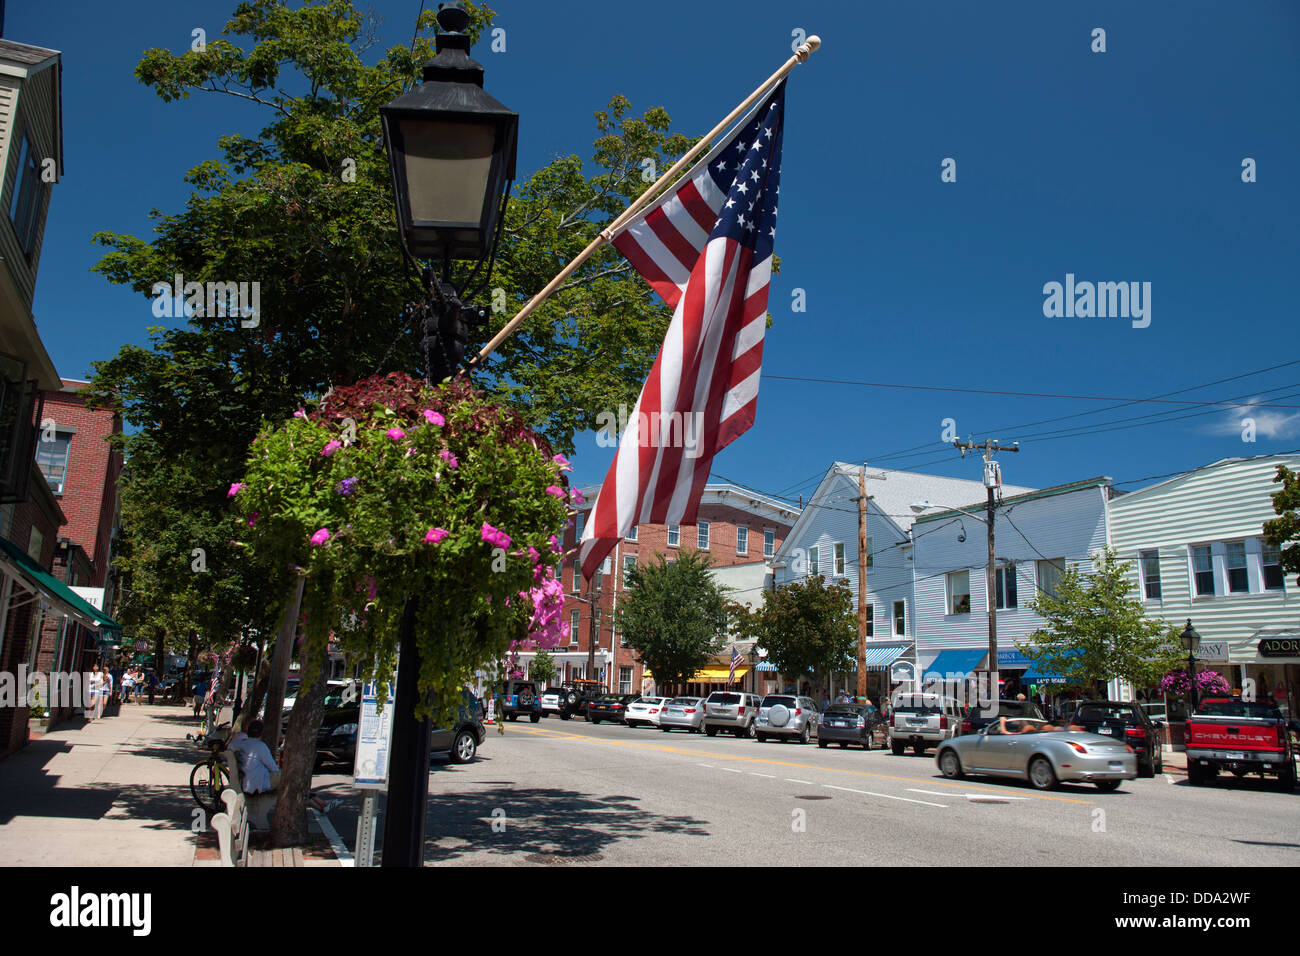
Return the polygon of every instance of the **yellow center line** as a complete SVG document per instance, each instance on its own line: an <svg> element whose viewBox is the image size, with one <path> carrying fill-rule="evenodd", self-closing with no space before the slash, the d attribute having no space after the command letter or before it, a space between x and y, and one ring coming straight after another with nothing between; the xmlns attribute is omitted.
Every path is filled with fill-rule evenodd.
<svg viewBox="0 0 1300 956"><path fill-rule="evenodd" d="M919 782L929 785L940 785L958 790L985 793L1006 794L1005 789L964 783L957 783L931 778L917 778L822 766L796 762L775 760L768 758L742 756L725 753L693 750L661 745L656 745L635 741L623 741L565 731L516 727L516 731L558 739L584 740L612 746L689 756L738 761L756 764L818 770L851 775L908 782ZM1092 805L1093 801L1036 793L1030 793L1031 798L1084 805Z"/></svg>

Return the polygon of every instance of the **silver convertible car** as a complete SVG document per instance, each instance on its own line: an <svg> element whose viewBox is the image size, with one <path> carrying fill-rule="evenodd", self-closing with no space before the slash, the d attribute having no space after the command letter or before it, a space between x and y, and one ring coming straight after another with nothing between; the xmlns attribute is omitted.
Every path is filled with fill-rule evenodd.
<svg viewBox="0 0 1300 956"><path fill-rule="evenodd" d="M1089 782L1106 791L1116 789L1121 781L1137 778L1136 754L1126 743L1107 737L1076 730L1045 729L1053 726L1046 721L1026 719L1003 719L989 725L980 732L956 737L940 743L935 762L946 777L959 778L966 774L992 775L1026 779L1038 790L1052 789L1060 782Z"/></svg>

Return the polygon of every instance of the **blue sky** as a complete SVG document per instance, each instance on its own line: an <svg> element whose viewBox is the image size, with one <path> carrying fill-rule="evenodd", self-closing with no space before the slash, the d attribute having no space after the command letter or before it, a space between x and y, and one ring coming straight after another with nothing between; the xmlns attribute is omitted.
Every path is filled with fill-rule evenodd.
<svg viewBox="0 0 1300 956"><path fill-rule="evenodd" d="M593 112L623 92L638 110L663 104L682 133L702 134L789 55L794 29L822 35L823 47L789 82L778 252L757 425L715 459L714 474L766 491L805 495L833 459L979 479L979 465L940 444L944 419L952 418L958 435L1021 441L1022 452L1002 462L1008 483L1042 487L1102 473L1125 483L1229 457L1300 447L1300 358L1296 280L1300 258L1300 8L1292 2L907 3L700 3L665 19L652 5L579 2L558 5L497 0L506 52L477 47L489 91L521 114L520 176L560 155L590 152ZM8 3L6 37L63 51L65 176L54 192L35 303L38 325L61 374L77 378L126 342L145 343L150 303L88 271L101 255L89 237L101 228L148 237L150 209L179 210L188 193L182 174L215 152L216 138L234 129L254 133L263 124L256 107L208 95L165 105L131 75L147 47L186 48L196 26L216 37L235 1L19 2ZM1045 317L1044 283L1075 281L1150 283L1150 325L1136 329L1127 318ZM776 376L1135 399L1185 389L1290 362L1286 367L1171 396L1182 401L1276 401L1275 407L1248 410L1148 404L1102 411L1114 402L838 385L786 380ZM407 41L420 0L381 0L381 47ZM574 478L580 485L602 480L612 454L592 434L580 438ZM1255 442L1242 441L1241 418L1255 419ZM956 161L956 182L940 181L945 158ZM1257 182L1241 181L1246 157L1255 160ZM1105 29L1106 52L1092 52L1095 28ZM792 312L795 290L804 290L806 312Z"/></svg>

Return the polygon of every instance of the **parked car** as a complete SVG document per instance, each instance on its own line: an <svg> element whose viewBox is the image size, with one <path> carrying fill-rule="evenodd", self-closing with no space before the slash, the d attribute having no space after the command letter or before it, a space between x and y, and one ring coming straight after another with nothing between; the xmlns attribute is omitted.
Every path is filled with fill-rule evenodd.
<svg viewBox="0 0 1300 956"><path fill-rule="evenodd" d="M758 742L763 743L769 739L796 740L802 744L807 744L812 736L818 734L818 714L817 705L811 698L784 694L768 695L761 700L754 726L754 735Z"/></svg>
<svg viewBox="0 0 1300 956"><path fill-rule="evenodd" d="M692 733L702 733L705 710L705 699L696 697L681 697L669 699L660 716L659 726L662 731L669 732L678 728L685 729Z"/></svg>
<svg viewBox="0 0 1300 956"><path fill-rule="evenodd" d="M1139 776L1150 777L1163 771L1162 740L1160 732L1142 708L1132 703L1097 700L1083 700L1074 708L1070 717L1070 724L1091 733L1108 736L1132 746L1136 754Z"/></svg>
<svg viewBox="0 0 1300 956"><path fill-rule="evenodd" d="M638 697L627 706L623 722L630 727L639 725L654 726L659 726L664 708L670 698L664 697Z"/></svg>
<svg viewBox="0 0 1300 956"><path fill-rule="evenodd" d="M960 778L968 774L1000 776L1028 780L1033 787L1042 790L1053 789L1061 782L1091 782L1104 791L1115 790L1121 782L1137 777L1136 755L1131 747L1116 738L1079 731L1045 731L1040 728L1050 725L1043 720L1011 719L989 724L977 735L960 735L940 743L936 753L936 764L947 778Z"/></svg>
<svg viewBox="0 0 1300 956"><path fill-rule="evenodd" d="M515 721L520 716L524 716L534 723L539 722L542 716L542 706L538 694L537 686L534 682L525 680L509 680L505 683L503 694L500 700L501 712L508 721Z"/></svg>
<svg viewBox="0 0 1300 956"><path fill-rule="evenodd" d="M344 682L352 685L351 690L332 692L327 695L325 714L317 734L317 765L332 762L351 764L355 761L356 740L360 715L360 682ZM487 734L483 724L483 710L477 699L466 690L456 722L452 726L432 729L430 754L448 754L452 763L467 763L474 759Z"/></svg>
<svg viewBox="0 0 1300 956"><path fill-rule="evenodd" d="M851 744L862 746L866 751L873 748L873 739L878 732L887 734L887 724L875 706L838 704L821 713L818 725L818 746L823 749L831 743L838 743L841 748L846 748Z"/></svg>
<svg viewBox="0 0 1300 956"><path fill-rule="evenodd" d="M594 725L599 723L603 720L610 720L616 722L623 722L628 705L633 701L637 699L637 695L626 695L606 694L589 701L586 716L588 721Z"/></svg>
<svg viewBox="0 0 1300 956"><path fill-rule="evenodd" d="M1185 734L1188 781L1194 785L1210 783L1222 771L1230 771L1240 778L1250 773L1276 777L1279 789L1290 792L1296 784L1296 757L1289 739L1291 733L1300 733L1300 721L1285 719L1273 700L1246 701L1238 697L1205 699L1185 723Z"/></svg>
<svg viewBox="0 0 1300 956"><path fill-rule="evenodd" d="M911 747L916 755L923 755L927 749L959 735L963 719L962 707L955 698L924 692L904 692L895 695L892 701L892 715L888 732L889 741L893 755L902 755L907 747Z"/></svg>
<svg viewBox="0 0 1300 956"><path fill-rule="evenodd" d="M1168 711L1167 704L1163 702L1146 702L1140 704L1141 708L1146 712L1152 723L1159 727L1168 722Z"/></svg>
<svg viewBox="0 0 1300 956"><path fill-rule="evenodd" d="M282 707L282 716L287 715L292 711L301 688L301 678L290 678L286 683L286 695ZM350 682L346 680L327 680L326 701L343 693L344 689L348 687Z"/></svg>
<svg viewBox="0 0 1300 956"><path fill-rule="evenodd" d="M563 720L567 720L574 716L586 716L589 702L594 699L609 693L600 681L582 680L567 681L560 686L562 692L559 715Z"/></svg>
<svg viewBox="0 0 1300 956"><path fill-rule="evenodd" d="M564 692L562 688L555 686L546 688L539 697L543 716L559 715L561 711Z"/></svg>
<svg viewBox="0 0 1300 956"><path fill-rule="evenodd" d="M985 715L985 709L977 701L967 706L961 719L960 734L979 733L984 727L1000 718L1017 719L1022 718L1041 719L1045 716L1036 702L1028 700L999 699L996 715Z"/></svg>
<svg viewBox="0 0 1300 956"><path fill-rule="evenodd" d="M721 730L729 731L739 737L753 737L754 722L762 700L755 695L741 692L718 691L710 694L705 702L704 730L708 736L714 736Z"/></svg>

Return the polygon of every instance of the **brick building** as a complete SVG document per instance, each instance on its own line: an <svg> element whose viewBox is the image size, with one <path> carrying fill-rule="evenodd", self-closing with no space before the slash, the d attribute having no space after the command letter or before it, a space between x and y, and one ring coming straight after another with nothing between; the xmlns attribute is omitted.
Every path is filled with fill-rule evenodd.
<svg viewBox="0 0 1300 956"><path fill-rule="evenodd" d="M587 677L589 649L595 646L592 676L619 693L642 693L644 670L634 651L624 645L613 629L618 602L625 592L624 575L630 567L662 556L671 562L681 550L699 549L709 555L721 581L733 587L732 599L751 604L761 600L762 581L770 575L766 566L797 519L800 510L789 504L735 484L706 484L694 525L639 525L630 537L621 540L605 561L598 581L590 582L590 590L584 590L580 570L567 560L561 576L566 590L565 617L570 626L570 642L552 649L561 681ZM576 526L565 533L565 551L574 550L600 486L582 489L586 504L580 509ZM737 591L732 583L747 569L750 573L742 580L758 583ZM532 653L522 653L519 662L526 671ZM598 590L595 602L591 592Z"/></svg>

